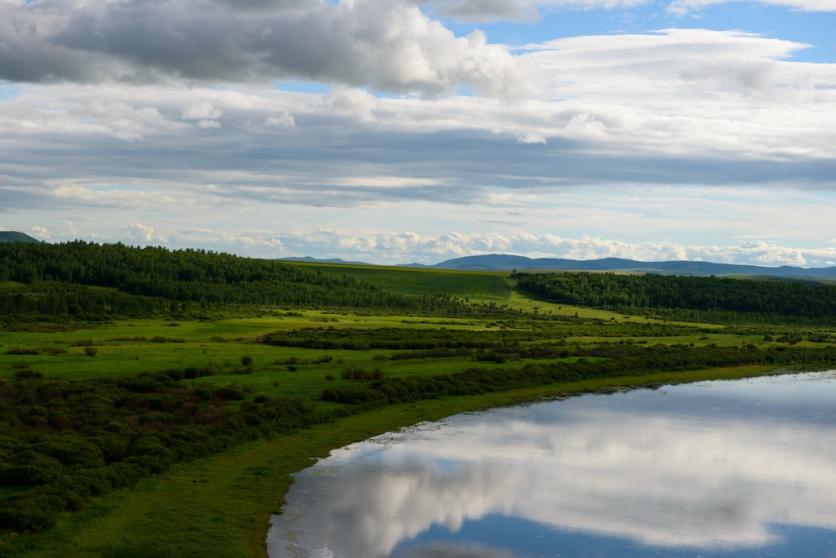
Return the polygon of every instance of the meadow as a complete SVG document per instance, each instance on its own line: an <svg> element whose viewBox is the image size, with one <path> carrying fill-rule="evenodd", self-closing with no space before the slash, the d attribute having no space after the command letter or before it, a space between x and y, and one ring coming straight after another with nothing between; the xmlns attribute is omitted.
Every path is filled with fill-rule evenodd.
<svg viewBox="0 0 836 558"><path fill-rule="evenodd" d="M334 448L379 433L460 412L546 397L704 379L735 378L781 370L822 368L836 365L836 331L832 326L791 323L673 321L643 310L634 314L542 301L519 290L510 274L293 263L304 270L304 276L335 288L348 284L350 292L337 298L361 301L365 306L257 303L240 312L225 304L199 316L183 311L183 303L158 305L174 311L154 316L104 316L94 319L34 314L0 329L0 452L7 464L0 467L0 556L106 556L110 557L217 556L262 556L269 515L279 510L293 473ZM260 276L261 293L273 293L277 287ZM26 282L7 283L7 290L26 290ZM229 283L220 290L244 296ZM375 289L394 294L380 297Z"/></svg>

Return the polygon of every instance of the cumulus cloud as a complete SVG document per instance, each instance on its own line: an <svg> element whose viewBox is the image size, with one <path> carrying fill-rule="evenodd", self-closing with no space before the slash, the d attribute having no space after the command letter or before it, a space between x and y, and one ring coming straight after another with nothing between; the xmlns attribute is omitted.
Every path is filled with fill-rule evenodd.
<svg viewBox="0 0 836 558"><path fill-rule="evenodd" d="M307 2L257 0L243 3L214 0L178 0L98 2L75 0L48 0L33 2L0 2L0 79L23 82L78 81L82 82L190 80L207 81L255 81L265 83L280 77L294 77L402 92L443 93L465 85L490 94L507 95L516 90L523 77L506 47L488 44L480 31L460 38L406 0L348 0L337 3L315 0Z"/></svg>
<svg viewBox="0 0 836 558"><path fill-rule="evenodd" d="M126 227L126 233L128 238L132 243L145 245L150 244L165 244L169 241L163 236L156 234L154 227L142 224L136 224Z"/></svg>
<svg viewBox="0 0 836 558"><path fill-rule="evenodd" d="M291 113L285 111L280 114L274 115L269 115L265 117L264 124L269 127L286 128L295 127L295 119Z"/></svg>

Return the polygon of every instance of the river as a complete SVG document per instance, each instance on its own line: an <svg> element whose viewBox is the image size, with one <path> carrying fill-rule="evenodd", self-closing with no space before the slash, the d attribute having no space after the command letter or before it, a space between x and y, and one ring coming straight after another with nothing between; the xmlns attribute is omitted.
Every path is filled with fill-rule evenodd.
<svg viewBox="0 0 836 558"><path fill-rule="evenodd" d="M599 394L460 415L374 438L338 450L296 476L281 513L273 517L267 545L271 558L298 557L333 558L473 558L688 556L713 557L836 557L836 372L761 377L749 380L704 382L604 395Z"/></svg>

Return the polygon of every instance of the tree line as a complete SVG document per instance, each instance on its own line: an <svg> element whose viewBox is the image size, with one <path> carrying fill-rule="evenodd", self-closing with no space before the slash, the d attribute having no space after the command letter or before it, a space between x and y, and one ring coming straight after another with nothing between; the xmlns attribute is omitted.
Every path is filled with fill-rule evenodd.
<svg viewBox="0 0 836 558"><path fill-rule="evenodd" d="M728 321L756 317L768 320L787 318L803 320L833 322L836 318L836 286L816 282L660 275L629 275L606 273L565 273L543 274L514 273L518 288L535 296L552 302L611 309L623 312L634 312L649 309L674 311L662 313L669 316L696 319L711 317Z"/></svg>

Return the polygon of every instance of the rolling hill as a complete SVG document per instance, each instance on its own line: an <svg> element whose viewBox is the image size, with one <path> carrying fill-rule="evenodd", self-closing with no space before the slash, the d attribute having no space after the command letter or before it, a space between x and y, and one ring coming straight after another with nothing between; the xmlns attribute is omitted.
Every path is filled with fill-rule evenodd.
<svg viewBox="0 0 836 558"><path fill-rule="evenodd" d="M19 232L15 231L0 231L0 243L40 243L40 241L24 233Z"/></svg>

